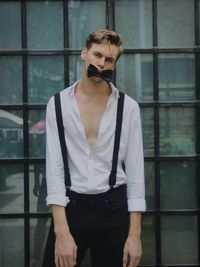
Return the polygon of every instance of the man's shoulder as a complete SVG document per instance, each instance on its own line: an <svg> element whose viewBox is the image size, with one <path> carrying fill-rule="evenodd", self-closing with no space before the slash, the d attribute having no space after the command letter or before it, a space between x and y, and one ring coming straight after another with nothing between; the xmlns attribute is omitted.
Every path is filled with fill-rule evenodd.
<svg viewBox="0 0 200 267"><path fill-rule="evenodd" d="M125 107L128 109L139 109L139 105L136 100L135 100L127 94L125 93L124 92L125 96Z"/></svg>
<svg viewBox="0 0 200 267"><path fill-rule="evenodd" d="M56 92L55 94L51 96L47 104L47 105L51 105L52 102L54 102L55 95L59 93L60 95L61 100L62 98L67 97L72 93L74 85L70 85L72 86L69 86L61 90Z"/></svg>

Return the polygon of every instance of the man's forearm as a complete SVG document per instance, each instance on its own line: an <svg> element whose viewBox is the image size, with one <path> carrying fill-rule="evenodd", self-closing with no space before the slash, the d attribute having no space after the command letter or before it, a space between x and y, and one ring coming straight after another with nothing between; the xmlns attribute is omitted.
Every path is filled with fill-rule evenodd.
<svg viewBox="0 0 200 267"><path fill-rule="evenodd" d="M54 231L56 236L59 237L61 235L65 235L70 233L69 228L67 221L65 210L65 207L57 205L52 205L51 207L54 223Z"/></svg>
<svg viewBox="0 0 200 267"><path fill-rule="evenodd" d="M141 232L141 221L142 213L140 212L130 212L130 221L129 234L127 235L134 237L140 238Z"/></svg>

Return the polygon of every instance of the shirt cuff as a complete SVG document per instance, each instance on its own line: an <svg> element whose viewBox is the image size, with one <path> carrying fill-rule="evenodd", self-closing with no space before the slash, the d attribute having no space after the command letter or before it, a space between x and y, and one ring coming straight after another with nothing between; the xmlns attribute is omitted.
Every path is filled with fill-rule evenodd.
<svg viewBox="0 0 200 267"><path fill-rule="evenodd" d="M142 212L146 211L146 201L143 199L128 199L128 210L129 212L136 211L140 211Z"/></svg>
<svg viewBox="0 0 200 267"><path fill-rule="evenodd" d="M69 198L67 197L60 197L56 195L57 196L47 196L46 201L47 205L51 205L53 204L62 206L66 207L69 202Z"/></svg>

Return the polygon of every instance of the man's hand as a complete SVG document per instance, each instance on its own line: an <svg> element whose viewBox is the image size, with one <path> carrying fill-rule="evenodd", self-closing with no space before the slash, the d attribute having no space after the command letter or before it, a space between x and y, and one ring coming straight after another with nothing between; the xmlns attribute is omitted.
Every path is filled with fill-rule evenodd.
<svg viewBox="0 0 200 267"><path fill-rule="evenodd" d="M142 250L141 241L139 237L129 236L128 237L125 244L124 248L123 263L123 267L135 267L139 265L141 258L142 254Z"/></svg>
<svg viewBox="0 0 200 267"><path fill-rule="evenodd" d="M73 267L76 265L77 247L71 234L68 234L64 235L56 236L55 249L55 261L56 267Z"/></svg>
<svg viewBox="0 0 200 267"><path fill-rule="evenodd" d="M123 267L135 267L139 265L142 254L142 249L140 236L141 232L141 212L131 212L130 215L130 225L128 237L125 244L124 248L123 263Z"/></svg>
<svg viewBox="0 0 200 267"><path fill-rule="evenodd" d="M70 232L66 216L65 209L63 206L56 205L52 205L51 207L52 209L52 213L54 221L54 230L56 238L55 245L55 261L56 267L74 267L76 264L77 251L77 247L73 238Z"/></svg>

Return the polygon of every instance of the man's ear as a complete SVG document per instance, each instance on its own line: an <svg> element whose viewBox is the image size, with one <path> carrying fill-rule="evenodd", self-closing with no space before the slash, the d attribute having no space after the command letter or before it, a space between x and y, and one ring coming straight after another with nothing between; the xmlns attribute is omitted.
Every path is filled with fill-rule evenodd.
<svg viewBox="0 0 200 267"><path fill-rule="evenodd" d="M87 48L86 47L82 49L81 54L81 59L84 60L85 60L87 53Z"/></svg>

